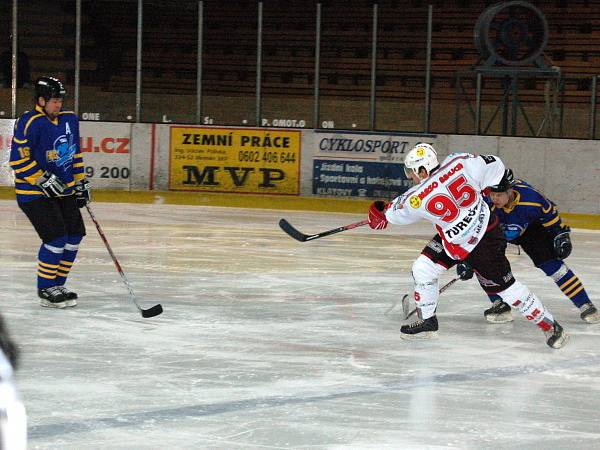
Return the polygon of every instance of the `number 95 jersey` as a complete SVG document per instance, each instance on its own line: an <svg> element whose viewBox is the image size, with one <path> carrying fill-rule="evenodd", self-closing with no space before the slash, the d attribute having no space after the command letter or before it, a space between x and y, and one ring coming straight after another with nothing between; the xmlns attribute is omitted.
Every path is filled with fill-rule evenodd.
<svg viewBox="0 0 600 450"><path fill-rule="evenodd" d="M486 187L500 183L506 167L498 157L489 155L474 155L466 153L453 153L444 160L439 169L433 172L428 178L393 200L392 205L386 210L386 217L389 222L402 225L416 222L423 219L433 223L442 239L446 253L455 260L465 259L485 234L490 215L490 211L481 193Z"/></svg>

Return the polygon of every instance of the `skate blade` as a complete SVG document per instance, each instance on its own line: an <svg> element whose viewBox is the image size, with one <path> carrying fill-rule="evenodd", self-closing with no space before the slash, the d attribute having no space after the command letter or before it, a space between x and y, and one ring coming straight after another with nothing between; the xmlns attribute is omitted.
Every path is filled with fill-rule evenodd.
<svg viewBox="0 0 600 450"><path fill-rule="evenodd" d="M413 341L426 340L430 339L437 338L439 332L435 331L426 331L428 332L423 332L416 334L412 334L400 333L400 335L401 339L409 341Z"/></svg>
<svg viewBox="0 0 600 450"><path fill-rule="evenodd" d="M558 349L562 347L567 343L569 336L568 334L563 331L563 333L561 337L549 347L556 349Z"/></svg>
<svg viewBox="0 0 600 450"><path fill-rule="evenodd" d="M582 319L585 322L591 324L599 323L600 321L600 314L591 314Z"/></svg>
<svg viewBox="0 0 600 450"><path fill-rule="evenodd" d="M485 317L487 322L496 324L501 323L506 323L514 321L514 319L511 314L509 315L498 315L490 316L490 315Z"/></svg>
<svg viewBox="0 0 600 450"><path fill-rule="evenodd" d="M55 303L50 302L46 300L42 299L41 301L40 299L40 305L43 307L54 308L58 309L62 309L66 307L67 306L65 302Z"/></svg>

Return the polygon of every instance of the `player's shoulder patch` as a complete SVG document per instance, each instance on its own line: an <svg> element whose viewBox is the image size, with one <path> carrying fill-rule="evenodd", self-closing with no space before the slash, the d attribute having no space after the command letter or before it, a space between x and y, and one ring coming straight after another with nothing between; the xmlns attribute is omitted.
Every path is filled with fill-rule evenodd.
<svg viewBox="0 0 600 450"><path fill-rule="evenodd" d="M498 160L497 159L495 156L491 155L478 155L487 163L485 164L490 164Z"/></svg>
<svg viewBox="0 0 600 450"><path fill-rule="evenodd" d="M397 198L397 199L393 204L393 210L399 210L404 208L404 203L405 203L407 199L407 195L406 194L402 194L401 196Z"/></svg>
<svg viewBox="0 0 600 450"><path fill-rule="evenodd" d="M412 195L408 200L409 204L412 208L417 209L421 206L422 201L420 197L417 195Z"/></svg>

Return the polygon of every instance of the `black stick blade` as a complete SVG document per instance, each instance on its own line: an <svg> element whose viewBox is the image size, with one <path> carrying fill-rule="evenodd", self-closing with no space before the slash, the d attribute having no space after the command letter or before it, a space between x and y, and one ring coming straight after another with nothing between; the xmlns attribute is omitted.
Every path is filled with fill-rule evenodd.
<svg viewBox="0 0 600 450"><path fill-rule="evenodd" d="M287 220L283 219L279 220L279 225L282 230L291 237L300 242L305 242L309 236L302 233L291 225Z"/></svg>
<svg viewBox="0 0 600 450"><path fill-rule="evenodd" d="M161 305L162 304L158 304L146 310L142 309L141 308L141 313L142 317L147 318L155 317L163 312L163 309Z"/></svg>

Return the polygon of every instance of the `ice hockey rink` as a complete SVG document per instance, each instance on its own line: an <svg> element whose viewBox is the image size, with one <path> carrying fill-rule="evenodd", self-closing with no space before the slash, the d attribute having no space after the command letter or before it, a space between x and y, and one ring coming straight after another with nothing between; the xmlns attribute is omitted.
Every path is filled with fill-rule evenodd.
<svg viewBox="0 0 600 450"><path fill-rule="evenodd" d="M301 244L284 234L276 224L283 216L305 233L315 233L364 219L366 215L171 205L157 204L91 204L143 308L162 303L164 314L144 320L129 300L129 296L91 220L68 286L80 295L78 307L61 310L40 308L34 287L38 238L14 201L0 201L1 311L23 354L16 382L28 413L30 449L579 449L600 449L600 326L581 322L578 311L549 279L511 246L508 253L516 277L537 293L571 337L567 345L556 351L546 346L543 333L516 313L514 323L495 325L484 322L483 311L490 304L475 281L457 282L441 295L438 310L439 338L420 342L403 341L398 334L402 321L399 307L387 311L412 285L409 266L434 231L428 223L376 232L366 226ZM592 300L600 305L600 231L573 230L574 252L567 262L583 282ZM454 276L453 271L440 280L442 285Z"/></svg>

